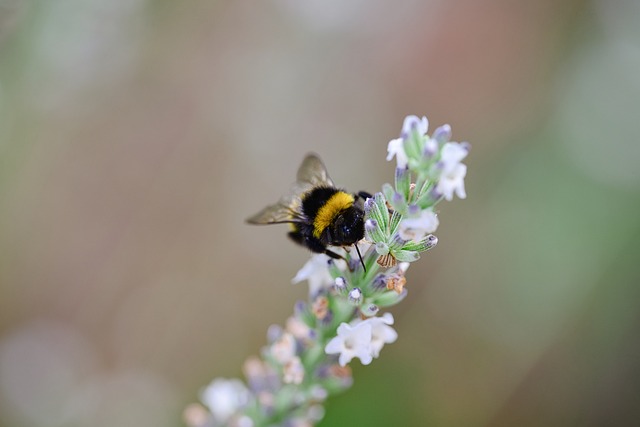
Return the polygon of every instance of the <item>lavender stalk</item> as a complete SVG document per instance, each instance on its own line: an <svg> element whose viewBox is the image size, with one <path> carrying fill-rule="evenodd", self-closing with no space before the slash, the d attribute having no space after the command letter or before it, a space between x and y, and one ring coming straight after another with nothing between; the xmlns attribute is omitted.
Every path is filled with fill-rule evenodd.
<svg viewBox="0 0 640 427"><path fill-rule="evenodd" d="M309 284L309 300L296 302L293 316L288 318L284 327L270 326L267 336L268 344L262 349L260 357L250 357L243 366L246 382L235 379L215 379L199 394L202 404L194 403L185 410L185 420L190 427L260 427L264 426L303 427L315 425L324 415L323 403L327 397L348 389L353 382L349 363L356 358L365 366L380 356L383 347L396 341L398 335L392 326L395 321L391 313L382 311L402 301L408 294L405 275L411 263L417 261L421 254L437 245L437 239L433 234L440 223L434 207L443 200L466 197L464 182L467 167L462 162L469 152L469 143L452 142L450 125L439 126L429 137L427 117L407 116L404 121L400 137L389 142L387 161L396 158L397 165L393 184L384 184L381 191L365 201L365 238L356 244L363 258L364 267L353 249L330 248L345 259L333 259L324 254L314 254L293 279L294 284L305 281Z"/></svg>

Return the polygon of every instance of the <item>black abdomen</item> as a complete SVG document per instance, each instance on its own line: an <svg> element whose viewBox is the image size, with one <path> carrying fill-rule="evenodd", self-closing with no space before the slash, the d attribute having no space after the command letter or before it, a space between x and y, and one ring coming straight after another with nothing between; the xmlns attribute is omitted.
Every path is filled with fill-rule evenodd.
<svg viewBox="0 0 640 427"><path fill-rule="evenodd" d="M333 187L317 187L304 195L302 201L302 210L306 217L313 221L321 207L325 205L328 200L334 195L340 191Z"/></svg>

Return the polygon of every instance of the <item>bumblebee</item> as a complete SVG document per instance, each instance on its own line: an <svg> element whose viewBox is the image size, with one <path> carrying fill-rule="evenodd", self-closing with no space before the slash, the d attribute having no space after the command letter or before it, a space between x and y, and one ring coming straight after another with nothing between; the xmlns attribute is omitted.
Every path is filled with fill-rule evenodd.
<svg viewBox="0 0 640 427"><path fill-rule="evenodd" d="M315 154L308 154L298 169L296 181L293 185L291 191L276 203L266 207L246 220L251 224L268 224L289 223L291 228L288 235L294 242L306 247L316 253L323 253L334 259L344 258L327 247L332 246L344 247L355 245L361 264L365 268L362 258L356 243L364 237L364 215L363 202L372 195L365 192L351 194L336 188L321 160Z"/></svg>

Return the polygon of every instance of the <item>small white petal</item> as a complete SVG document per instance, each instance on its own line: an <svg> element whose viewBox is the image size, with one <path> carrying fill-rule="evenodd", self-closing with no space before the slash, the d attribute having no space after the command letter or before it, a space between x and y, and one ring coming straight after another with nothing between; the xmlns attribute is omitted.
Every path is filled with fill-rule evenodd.
<svg viewBox="0 0 640 427"><path fill-rule="evenodd" d="M441 162L443 174L450 174L457 166L468 154L468 148L460 143L454 142L449 142L444 144L442 148L440 162Z"/></svg>
<svg viewBox="0 0 640 427"><path fill-rule="evenodd" d="M400 138L392 140L388 144L388 154L386 160L390 161L395 155L397 163L397 167L402 169L406 168L408 162L408 158L406 153L404 149L404 143L403 139Z"/></svg>
<svg viewBox="0 0 640 427"><path fill-rule="evenodd" d="M338 337L335 337L329 341L325 347L325 353L330 354L337 354L341 352L343 348L343 343L341 339L338 339Z"/></svg>
<svg viewBox="0 0 640 427"><path fill-rule="evenodd" d="M429 124L428 120L424 115L421 119L414 115L410 115L405 118L403 122L402 133L402 137L405 138L409 136L414 129L421 137L427 133Z"/></svg>
<svg viewBox="0 0 640 427"><path fill-rule="evenodd" d="M337 330L337 336L331 339L325 347L326 354L339 354L339 364L344 367L355 357L359 358L363 364L367 364L371 362L371 348L370 348L372 333L372 328L370 324L364 322L353 325L342 323Z"/></svg>
<svg viewBox="0 0 640 427"><path fill-rule="evenodd" d="M326 254L313 254L292 280L294 284L307 280L309 285L309 289L310 295L314 295L322 289L327 288L333 284L333 279L328 269L328 263L330 259Z"/></svg>
<svg viewBox="0 0 640 427"><path fill-rule="evenodd" d="M372 356L371 350L367 351L364 351L360 352L357 356L360 360L363 365L368 365L372 362L373 358L373 354Z"/></svg>
<svg viewBox="0 0 640 427"><path fill-rule="evenodd" d="M435 232L439 225L439 221L436 214L430 210L423 210L419 218L406 218L401 221L399 227L399 234L402 239L407 240L412 240L417 242L423 239L427 235Z"/></svg>
<svg viewBox="0 0 640 427"><path fill-rule="evenodd" d="M385 313L382 317L374 317L366 320L371 323L372 327L371 352L373 357L378 357L382 348L386 344L392 343L396 341L398 336L396 331L391 326L394 322L393 316L389 313Z"/></svg>
<svg viewBox="0 0 640 427"><path fill-rule="evenodd" d="M453 198L454 192L459 198L463 199L466 198L466 194L464 186L464 179L466 175L467 169L466 165L459 163L447 173L442 174L436 187L436 191L442 194L446 200L451 201Z"/></svg>

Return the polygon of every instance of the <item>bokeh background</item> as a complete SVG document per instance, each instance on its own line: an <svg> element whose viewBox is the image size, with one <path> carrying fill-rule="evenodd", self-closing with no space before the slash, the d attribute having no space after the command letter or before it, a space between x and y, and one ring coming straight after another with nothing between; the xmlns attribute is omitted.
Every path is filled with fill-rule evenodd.
<svg viewBox="0 0 640 427"><path fill-rule="evenodd" d="M392 179L394 164L385 161L387 140L397 137L405 114L427 115L433 127L450 122L455 140L472 142L467 181L468 200L440 204L440 244L409 271L409 299L392 309L400 337L368 368L354 362L355 387L328 402L324 426L633 426L640 424L640 132L640 2L596 0L515 2L506 0L441 0L394 2L375 0L270 0L261 2L141 0L5 0L0 2L0 425L22 427L101 426L180 426L182 410L213 377L238 377L243 359L260 351L268 325L283 322L307 289L289 282L309 254L288 242L283 227L251 228L242 220L286 191L305 152L320 153L336 182L350 189L375 191Z"/></svg>

